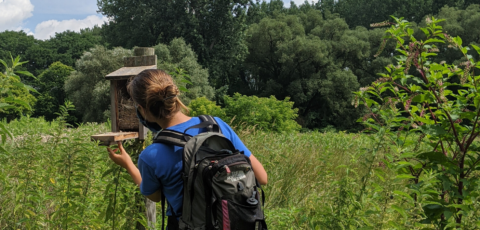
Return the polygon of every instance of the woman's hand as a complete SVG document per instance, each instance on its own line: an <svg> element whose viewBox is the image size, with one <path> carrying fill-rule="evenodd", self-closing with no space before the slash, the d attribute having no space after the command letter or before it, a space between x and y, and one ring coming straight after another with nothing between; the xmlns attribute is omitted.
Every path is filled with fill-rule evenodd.
<svg viewBox="0 0 480 230"><path fill-rule="evenodd" d="M132 165L133 165L133 163L130 156L128 154L124 149L121 142L119 142L121 141L117 142L118 146L118 149L115 149L113 150L107 147L107 151L108 149L110 159L115 163L126 169ZM120 150L120 153L118 154L115 153L119 150Z"/></svg>

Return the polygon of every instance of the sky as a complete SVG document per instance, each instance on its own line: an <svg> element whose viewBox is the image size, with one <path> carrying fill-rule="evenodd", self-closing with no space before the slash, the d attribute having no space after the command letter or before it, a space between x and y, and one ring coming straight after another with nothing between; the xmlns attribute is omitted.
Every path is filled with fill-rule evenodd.
<svg viewBox="0 0 480 230"><path fill-rule="evenodd" d="M48 39L57 33L69 30L78 32L81 29L90 28L96 25L100 25L107 21L106 17L96 12L98 9L97 4L97 0L0 0L0 32L7 30L11 30L18 31L22 30L38 39ZM298 5L302 4L305 0L293 0ZM287 0L283 0L288 8L291 2Z"/></svg>

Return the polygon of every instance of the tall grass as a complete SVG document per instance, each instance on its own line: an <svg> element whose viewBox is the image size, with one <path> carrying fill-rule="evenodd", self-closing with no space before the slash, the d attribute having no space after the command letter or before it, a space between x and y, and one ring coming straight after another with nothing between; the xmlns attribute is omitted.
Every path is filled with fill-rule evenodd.
<svg viewBox="0 0 480 230"><path fill-rule="evenodd" d="M85 124L75 128L69 128L60 122L47 122L40 118L24 118L5 124L15 137L8 140L6 148L10 153L0 155L0 229L133 229L140 223L145 224L145 217L139 205L138 191L126 172L120 169L109 160L106 150L90 140L90 135L109 131L106 124ZM269 133L245 129L239 132L239 136L256 157L261 161L268 173L268 185L264 186L266 198L265 211L270 229L394 229L390 223L396 222L408 227L409 221L399 213L389 211L393 205L402 206L402 198L391 193L398 187L393 174L383 167L381 150L376 155L371 153L375 145L368 136L359 134L333 133ZM157 226L161 225L161 219L157 218Z"/></svg>

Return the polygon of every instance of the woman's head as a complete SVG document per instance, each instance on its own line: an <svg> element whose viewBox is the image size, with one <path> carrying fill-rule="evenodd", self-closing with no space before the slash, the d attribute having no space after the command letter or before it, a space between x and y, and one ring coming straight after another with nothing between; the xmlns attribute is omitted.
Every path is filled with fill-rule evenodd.
<svg viewBox="0 0 480 230"><path fill-rule="evenodd" d="M132 79L132 81L128 84L127 89L134 102L141 106L143 108L153 117L159 119L169 119L175 115L175 114L183 109L187 111L188 110L178 97L180 93L171 76L161 70L150 69L152 70L144 70Z"/></svg>

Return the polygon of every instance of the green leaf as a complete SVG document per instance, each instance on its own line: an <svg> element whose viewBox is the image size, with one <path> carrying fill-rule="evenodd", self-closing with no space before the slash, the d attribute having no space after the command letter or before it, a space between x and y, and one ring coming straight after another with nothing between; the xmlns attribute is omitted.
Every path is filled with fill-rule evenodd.
<svg viewBox="0 0 480 230"><path fill-rule="evenodd" d="M115 168L111 168L109 169L102 174L101 178L103 178L112 173L114 169Z"/></svg>
<svg viewBox="0 0 480 230"><path fill-rule="evenodd" d="M402 191L395 190L393 193L403 197L407 199L412 202L415 200L408 194Z"/></svg>
<svg viewBox="0 0 480 230"><path fill-rule="evenodd" d="M472 44L471 46L476 50L479 55L480 53L480 47L477 46Z"/></svg>
<svg viewBox="0 0 480 230"><path fill-rule="evenodd" d="M185 79L182 79L181 82L184 83L192 85L194 84L190 81Z"/></svg>
<svg viewBox="0 0 480 230"><path fill-rule="evenodd" d="M35 79L36 79L34 75L27 71L15 71L15 73L21 74L32 78Z"/></svg>
<svg viewBox="0 0 480 230"><path fill-rule="evenodd" d="M476 113L474 112L464 112L460 114L460 118L465 119L473 120L476 116Z"/></svg>
<svg viewBox="0 0 480 230"><path fill-rule="evenodd" d="M424 133L428 135L437 136L441 136L446 134L446 132L443 127L439 124L435 124L437 125L425 125L420 127L420 130Z"/></svg>
<svg viewBox="0 0 480 230"><path fill-rule="evenodd" d="M425 152L418 155L417 158L421 159L428 160L431 162L434 162L442 164L448 162L448 159L443 153L439 152Z"/></svg>
<svg viewBox="0 0 480 230"><path fill-rule="evenodd" d="M456 37L454 37L453 40L454 42L460 46L461 46L463 42L461 38L458 36Z"/></svg>
<svg viewBox="0 0 480 230"><path fill-rule="evenodd" d="M24 85L24 87L28 90L33 92L38 93L38 91L32 87L28 85Z"/></svg>
<svg viewBox="0 0 480 230"><path fill-rule="evenodd" d="M428 40L424 42L424 44L433 43L434 42L441 43L445 43L445 41L439 39L431 38L433 39L428 39Z"/></svg>

